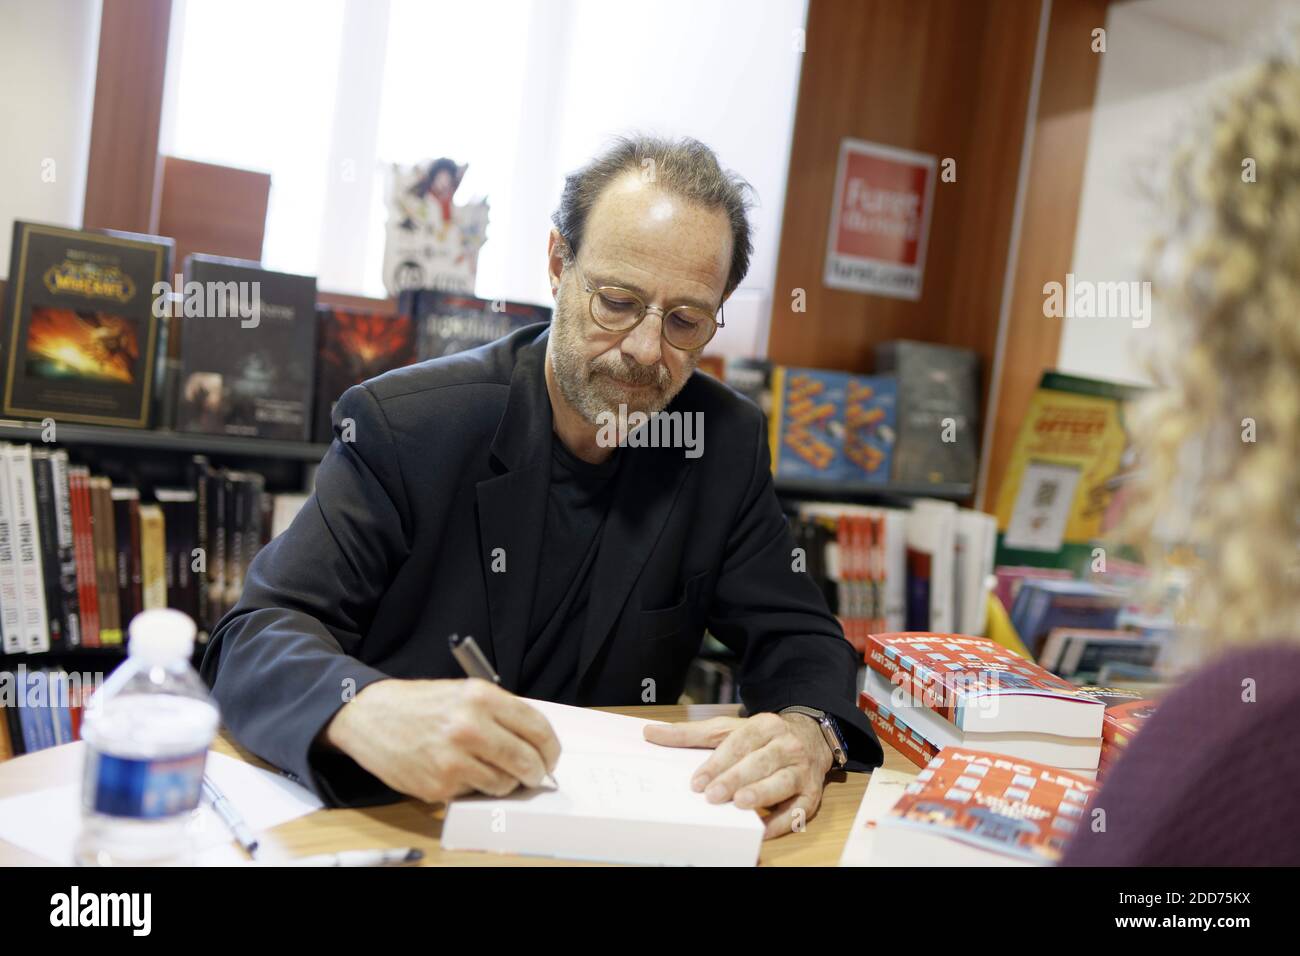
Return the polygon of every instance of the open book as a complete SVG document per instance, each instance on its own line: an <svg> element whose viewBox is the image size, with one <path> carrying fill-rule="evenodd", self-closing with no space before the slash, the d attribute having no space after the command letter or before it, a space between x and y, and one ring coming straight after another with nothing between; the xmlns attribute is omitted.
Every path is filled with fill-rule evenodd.
<svg viewBox="0 0 1300 956"><path fill-rule="evenodd" d="M452 801L442 829L441 844L446 850L477 850L609 862L660 865L755 865L762 840L763 824L756 811L740 809L731 803L713 804L690 787L690 779L709 754L706 750L662 747L644 740L642 728L653 721L529 699L552 725L563 750L553 775L559 789L521 790L504 798L476 795Z"/></svg>

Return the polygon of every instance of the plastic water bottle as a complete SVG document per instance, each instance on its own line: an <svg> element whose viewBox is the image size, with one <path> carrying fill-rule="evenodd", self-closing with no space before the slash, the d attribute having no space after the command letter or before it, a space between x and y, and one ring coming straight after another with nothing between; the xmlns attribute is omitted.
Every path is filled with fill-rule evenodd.
<svg viewBox="0 0 1300 956"><path fill-rule="evenodd" d="M90 866L185 865L193 862L193 824L196 819L207 752L218 727L218 711L190 662L196 631L194 622L185 613L170 609L151 609L136 616L129 625L128 659L114 671L87 704L80 731L86 747L82 795L82 828L74 850L77 864Z"/></svg>

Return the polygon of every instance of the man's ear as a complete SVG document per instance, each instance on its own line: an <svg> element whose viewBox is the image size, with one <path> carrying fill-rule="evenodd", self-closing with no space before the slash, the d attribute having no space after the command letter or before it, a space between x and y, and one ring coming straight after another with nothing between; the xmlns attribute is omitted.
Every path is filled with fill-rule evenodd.
<svg viewBox="0 0 1300 956"><path fill-rule="evenodd" d="M564 269L564 261L562 253L566 244L556 228L551 228L548 240L548 276L553 298L558 298L559 285Z"/></svg>

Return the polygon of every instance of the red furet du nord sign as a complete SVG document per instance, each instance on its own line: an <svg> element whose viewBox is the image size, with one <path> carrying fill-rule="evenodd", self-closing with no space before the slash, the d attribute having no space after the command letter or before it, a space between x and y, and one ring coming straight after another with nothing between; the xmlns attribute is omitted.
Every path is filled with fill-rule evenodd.
<svg viewBox="0 0 1300 956"><path fill-rule="evenodd" d="M937 166L935 156L847 138L841 142L823 283L830 287L915 300L920 298L928 231Z"/></svg>

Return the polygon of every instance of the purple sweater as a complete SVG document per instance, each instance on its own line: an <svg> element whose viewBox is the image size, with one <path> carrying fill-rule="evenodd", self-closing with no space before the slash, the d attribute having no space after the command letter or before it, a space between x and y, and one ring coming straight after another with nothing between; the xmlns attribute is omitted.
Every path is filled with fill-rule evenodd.
<svg viewBox="0 0 1300 956"><path fill-rule="evenodd" d="M1165 699L1110 772L1062 860L1063 865L1147 866L1292 865L1300 864L1300 646L1268 645L1228 653L1195 673ZM1092 832L1096 808L1105 810L1105 832ZM1248 680L1253 681L1254 702L1244 702Z"/></svg>

